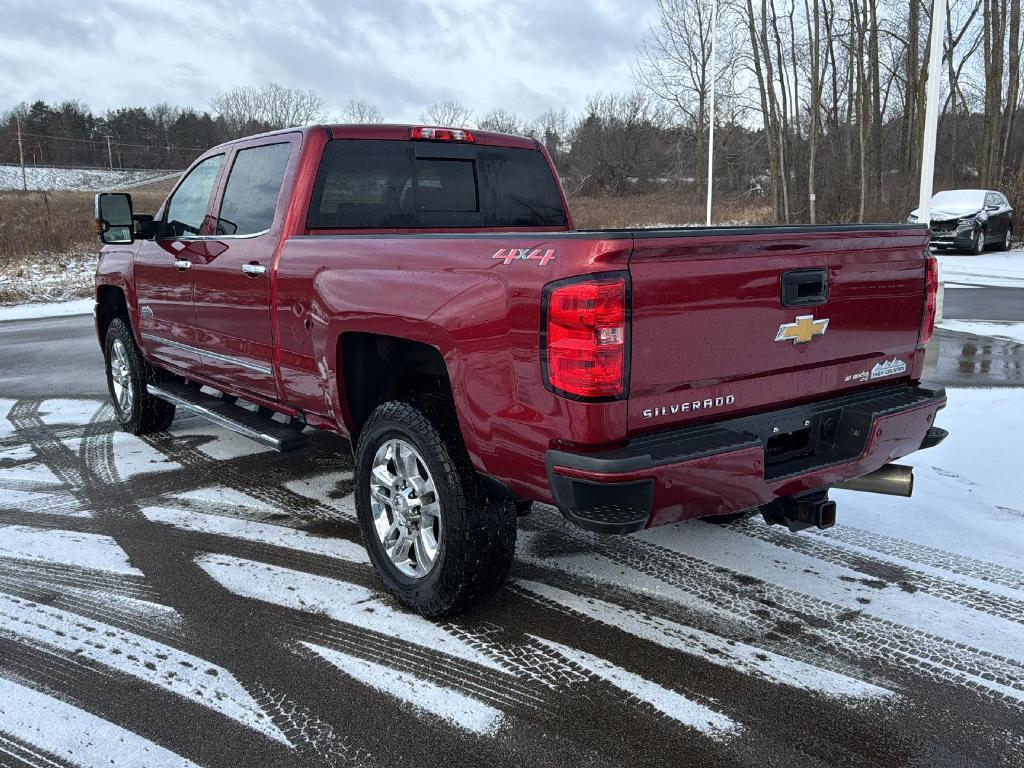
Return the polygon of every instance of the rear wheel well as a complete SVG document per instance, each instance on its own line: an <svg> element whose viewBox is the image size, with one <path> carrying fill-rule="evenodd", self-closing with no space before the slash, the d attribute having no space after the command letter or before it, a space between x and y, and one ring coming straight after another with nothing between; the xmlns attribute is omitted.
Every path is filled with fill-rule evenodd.
<svg viewBox="0 0 1024 768"><path fill-rule="evenodd" d="M116 318L123 318L128 326L131 326L128 308L124 293L119 287L108 285L100 285L97 290L97 326L101 342L105 337L111 322Z"/></svg>
<svg viewBox="0 0 1024 768"><path fill-rule="evenodd" d="M346 401L349 415L354 427L352 438L356 438L370 415L376 407L388 401L407 399L415 395L438 394L453 402L448 371L440 352L430 345L402 338L369 333L351 332L342 335L338 351L342 362L339 388Z"/></svg>

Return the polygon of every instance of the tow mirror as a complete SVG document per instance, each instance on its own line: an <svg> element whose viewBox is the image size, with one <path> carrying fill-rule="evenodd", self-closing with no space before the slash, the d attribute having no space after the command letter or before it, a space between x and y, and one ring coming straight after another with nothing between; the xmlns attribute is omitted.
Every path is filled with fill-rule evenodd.
<svg viewBox="0 0 1024 768"><path fill-rule="evenodd" d="M126 193L100 193L95 196L95 211L96 231L100 241L106 244L129 244L134 242L134 222L132 212L132 202L131 195Z"/></svg>

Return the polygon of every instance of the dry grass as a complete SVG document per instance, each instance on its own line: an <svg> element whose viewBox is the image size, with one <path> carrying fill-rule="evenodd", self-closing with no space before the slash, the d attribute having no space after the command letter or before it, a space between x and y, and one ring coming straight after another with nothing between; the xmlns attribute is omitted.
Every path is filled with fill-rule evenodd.
<svg viewBox="0 0 1024 768"><path fill-rule="evenodd" d="M34 192L0 191L0 266L9 267L23 260L45 254L77 254L98 250L93 221L93 192ZM169 181L157 185L131 190L136 212L154 212L169 190Z"/></svg>
<svg viewBox="0 0 1024 768"><path fill-rule="evenodd" d="M702 224L705 219L705 208L703 203L692 203L663 192L626 197L579 197L570 199L569 203L577 229L589 229L674 226ZM772 222L771 204L766 201L744 201L737 203L716 203L714 210L715 224L763 224Z"/></svg>

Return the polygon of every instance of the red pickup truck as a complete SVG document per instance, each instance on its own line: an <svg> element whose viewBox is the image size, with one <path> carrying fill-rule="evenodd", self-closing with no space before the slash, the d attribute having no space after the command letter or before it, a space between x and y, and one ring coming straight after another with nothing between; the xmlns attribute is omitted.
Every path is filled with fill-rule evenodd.
<svg viewBox="0 0 1024 768"><path fill-rule="evenodd" d="M315 126L255 136L210 149L185 173L155 216L135 215L127 194L100 194L95 211L103 248L97 274L96 329L105 354L110 392L121 425L133 434L165 429L182 406L283 451L303 448L310 427L348 436L354 448L357 513L368 553L386 586L405 604L427 615L451 613L501 584L513 559L517 519L535 501L556 505L569 520L593 532L624 533L695 517L723 516L753 509L793 529L834 523L833 485L909 496L913 475L890 462L946 437L933 423L945 392L918 384L934 322L937 272L924 225L800 226L576 231L550 157L534 139L479 131L407 126Z"/></svg>

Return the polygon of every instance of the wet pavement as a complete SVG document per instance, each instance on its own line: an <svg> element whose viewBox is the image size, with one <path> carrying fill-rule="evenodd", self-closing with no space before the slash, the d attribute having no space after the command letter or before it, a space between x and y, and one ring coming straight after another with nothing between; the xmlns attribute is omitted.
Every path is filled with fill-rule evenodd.
<svg viewBox="0 0 1024 768"><path fill-rule="evenodd" d="M927 350L925 381L949 387L1024 387L1024 345L1007 340L950 331L938 328Z"/></svg>

